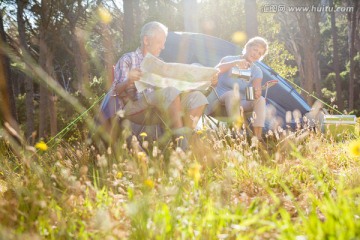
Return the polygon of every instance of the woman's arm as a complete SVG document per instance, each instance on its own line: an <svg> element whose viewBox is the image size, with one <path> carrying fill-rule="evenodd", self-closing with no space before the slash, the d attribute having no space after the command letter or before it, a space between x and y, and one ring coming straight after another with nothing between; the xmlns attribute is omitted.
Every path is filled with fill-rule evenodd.
<svg viewBox="0 0 360 240"><path fill-rule="evenodd" d="M217 68L219 71L219 73L223 73L229 71L231 68L236 66L237 67L241 69L246 69L250 67L250 63L244 59L239 59L241 60L237 60L229 62L223 63L222 61L216 66L214 67Z"/></svg>
<svg viewBox="0 0 360 240"><path fill-rule="evenodd" d="M255 99L257 99L261 97L262 93L262 85L261 87L262 82L262 78L256 78L255 80L254 78L252 85L254 89L255 93Z"/></svg>

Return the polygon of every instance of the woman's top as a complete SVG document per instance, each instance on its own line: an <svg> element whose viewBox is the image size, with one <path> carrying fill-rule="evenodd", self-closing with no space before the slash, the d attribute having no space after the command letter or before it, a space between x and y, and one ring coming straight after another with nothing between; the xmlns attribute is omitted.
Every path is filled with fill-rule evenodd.
<svg viewBox="0 0 360 240"><path fill-rule="evenodd" d="M221 74L219 74L218 83L216 87L216 90L219 96L222 96L225 92L233 90L233 89L236 83L239 87L240 95L241 99L245 99L246 87L251 86L252 86L253 81L258 78L263 78L263 74L260 68L253 63L252 63L250 68L251 74L250 79L241 78L238 76L233 75L231 69L228 71ZM239 56L228 56L224 57L221 61L221 63L225 63L243 59L243 56L237 55Z"/></svg>

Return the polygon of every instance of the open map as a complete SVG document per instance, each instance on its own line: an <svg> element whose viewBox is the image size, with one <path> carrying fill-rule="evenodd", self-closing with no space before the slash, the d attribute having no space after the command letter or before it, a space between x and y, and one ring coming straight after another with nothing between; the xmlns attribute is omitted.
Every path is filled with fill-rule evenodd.
<svg viewBox="0 0 360 240"><path fill-rule="evenodd" d="M178 63L166 63L157 58L150 54L147 54L142 62L141 67L143 74L142 78L138 81L134 82L139 93L150 86L163 88L168 87L174 87L181 91L200 90L204 90L211 85L211 78L218 72L215 68L206 67L195 65L184 64Z"/></svg>

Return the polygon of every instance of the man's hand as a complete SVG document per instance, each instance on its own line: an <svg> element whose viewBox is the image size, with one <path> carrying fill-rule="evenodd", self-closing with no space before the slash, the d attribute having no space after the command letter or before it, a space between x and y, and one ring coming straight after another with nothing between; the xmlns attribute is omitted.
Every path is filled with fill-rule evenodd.
<svg viewBox="0 0 360 240"><path fill-rule="evenodd" d="M214 87L217 85L218 81L218 74L220 73L216 73L212 78L211 81L211 86Z"/></svg>
<svg viewBox="0 0 360 240"><path fill-rule="evenodd" d="M142 75L142 74L141 70L136 68L137 69L131 69L128 74L128 77L127 78L130 84L134 83L136 81L140 80L140 79Z"/></svg>

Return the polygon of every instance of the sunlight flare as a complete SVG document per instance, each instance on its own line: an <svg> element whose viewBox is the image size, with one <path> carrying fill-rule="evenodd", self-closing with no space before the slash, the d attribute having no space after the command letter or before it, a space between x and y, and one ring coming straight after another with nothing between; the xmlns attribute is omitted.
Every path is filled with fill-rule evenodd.
<svg viewBox="0 0 360 240"><path fill-rule="evenodd" d="M236 43L237 44L242 44L246 42L247 38L247 36L245 32L241 31L237 31L233 33L232 36L232 42Z"/></svg>
<svg viewBox="0 0 360 240"><path fill-rule="evenodd" d="M109 24L112 20L112 17L109 11L106 9L102 7L101 6L98 10L98 16L100 17L100 21L105 24Z"/></svg>

